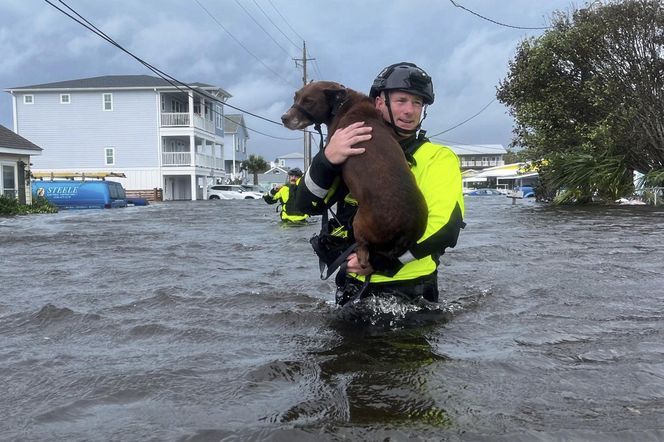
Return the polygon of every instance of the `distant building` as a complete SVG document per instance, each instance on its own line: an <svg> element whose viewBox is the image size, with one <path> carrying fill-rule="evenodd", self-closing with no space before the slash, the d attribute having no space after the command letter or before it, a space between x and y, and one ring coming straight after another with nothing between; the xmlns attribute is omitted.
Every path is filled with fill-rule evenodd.
<svg viewBox="0 0 664 442"><path fill-rule="evenodd" d="M5 89L13 96L14 129L16 133L31 140L44 148L44 154L33 162L35 171L122 172L127 178L117 179L128 190L162 189L165 200L188 200L205 199L207 184L225 177L223 149L224 142L223 103L232 96L220 87L194 82L189 87L175 86L160 78L144 75L120 75L88 78Z"/></svg>
<svg viewBox="0 0 664 442"><path fill-rule="evenodd" d="M223 123L225 140L224 149L224 158L225 172L230 180L241 179L245 177L246 172L240 171L241 162L247 159L247 141L249 138L249 134L245 124L243 114L231 114L225 116Z"/></svg>
<svg viewBox="0 0 664 442"><path fill-rule="evenodd" d="M473 145L449 144L445 144L449 147L456 153L459 158L462 170L480 170L489 167L501 166L504 165L504 156L507 152L503 146L499 144Z"/></svg>
<svg viewBox="0 0 664 442"><path fill-rule="evenodd" d="M4 195L12 198L16 198L23 204L31 204L31 193L29 176L30 170L31 157L41 155L43 149L19 135L4 126L0 125L0 195Z"/></svg>
<svg viewBox="0 0 664 442"><path fill-rule="evenodd" d="M258 181L261 185L267 189L271 189L273 187L285 184L288 179L288 170L277 165L271 162L270 165L270 169L263 173L258 175Z"/></svg>
<svg viewBox="0 0 664 442"><path fill-rule="evenodd" d="M276 165L287 170L295 168L298 168L305 172L304 161L304 156L303 152L294 152L287 154L283 155L276 158Z"/></svg>

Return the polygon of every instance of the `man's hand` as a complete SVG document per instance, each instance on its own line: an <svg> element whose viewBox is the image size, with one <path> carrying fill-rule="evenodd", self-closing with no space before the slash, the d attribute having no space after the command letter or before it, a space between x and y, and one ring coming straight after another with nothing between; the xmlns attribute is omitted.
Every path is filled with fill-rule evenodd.
<svg viewBox="0 0 664 442"><path fill-rule="evenodd" d="M370 264L366 268L362 268L360 264L356 253L352 253L346 258L347 264L347 272L354 273L359 275L366 276L374 272L374 270Z"/></svg>
<svg viewBox="0 0 664 442"><path fill-rule="evenodd" d="M346 161L348 157L364 153L365 149L352 147L355 145L371 139L371 135L372 127L364 125L364 122L356 122L342 129L337 130L332 136L324 151L325 156L331 164L338 165Z"/></svg>

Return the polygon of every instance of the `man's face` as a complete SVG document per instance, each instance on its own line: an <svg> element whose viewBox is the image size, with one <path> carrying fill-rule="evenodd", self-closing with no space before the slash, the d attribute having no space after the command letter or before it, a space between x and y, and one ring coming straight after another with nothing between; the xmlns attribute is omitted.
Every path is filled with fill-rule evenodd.
<svg viewBox="0 0 664 442"><path fill-rule="evenodd" d="M289 183L293 184L297 182L298 177L294 175L289 175L288 177Z"/></svg>
<svg viewBox="0 0 664 442"><path fill-rule="evenodd" d="M423 98L403 91L394 90L389 92L390 105L395 125L399 128L407 130L414 130L419 125L424 104ZM383 92L381 95L376 98L376 107L382 114L385 121L390 122L390 115L385 100L385 96Z"/></svg>

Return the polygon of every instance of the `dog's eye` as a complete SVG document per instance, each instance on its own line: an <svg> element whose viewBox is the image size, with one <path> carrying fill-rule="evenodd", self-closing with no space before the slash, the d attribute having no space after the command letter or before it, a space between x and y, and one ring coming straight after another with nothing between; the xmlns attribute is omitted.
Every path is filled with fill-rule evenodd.
<svg viewBox="0 0 664 442"><path fill-rule="evenodd" d="M303 98L302 103L305 104L312 103L313 101L313 99L311 97L307 96Z"/></svg>

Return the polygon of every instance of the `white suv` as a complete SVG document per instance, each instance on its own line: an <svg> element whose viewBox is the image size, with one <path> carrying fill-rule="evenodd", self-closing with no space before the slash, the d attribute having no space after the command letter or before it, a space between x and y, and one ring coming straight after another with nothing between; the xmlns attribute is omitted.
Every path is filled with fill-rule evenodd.
<svg viewBox="0 0 664 442"><path fill-rule="evenodd" d="M222 199L226 200L233 199L258 199L262 198L262 194L259 192L249 191L238 185L225 185L219 184L208 187L208 199L212 200L215 199Z"/></svg>

